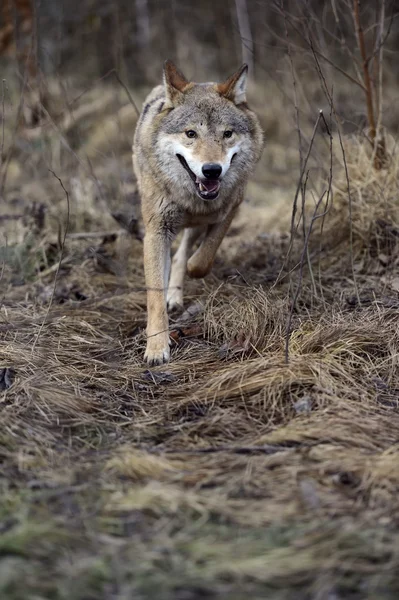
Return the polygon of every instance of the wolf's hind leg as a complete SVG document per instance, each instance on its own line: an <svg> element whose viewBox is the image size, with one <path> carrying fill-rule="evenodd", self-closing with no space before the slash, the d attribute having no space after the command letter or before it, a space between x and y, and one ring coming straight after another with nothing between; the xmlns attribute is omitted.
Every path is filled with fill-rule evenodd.
<svg viewBox="0 0 399 600"><path fill-rule="evenodd" d="M205 236L199 247L187 262L187 272L190 277L199 278L205 277L208 274L212 267L217 250L221 243L227 231L236 212L237 211L233 208L223 221L209 226Z"/></svg>
<svg viewBox="0 0 399 600"><path fill-rule="evenodd" d="M183 289L188 257L192 246L205 229L204 227L194 227L192 228L186 228L183 233L183 236L177 251L173 257L170 280L168 289L167 300L168 309L171 310L183 306Z"/></svg>

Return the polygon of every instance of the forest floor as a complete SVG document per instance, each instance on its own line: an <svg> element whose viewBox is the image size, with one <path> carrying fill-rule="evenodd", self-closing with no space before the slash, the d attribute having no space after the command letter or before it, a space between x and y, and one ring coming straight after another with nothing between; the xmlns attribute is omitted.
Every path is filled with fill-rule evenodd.
<svg viewBox="0 0 399 600"><path fill-rule="evenodd" d="M334 179L334 199L322 228L318 218L305 253L301 224L287 262L291 194L282 208L281 228L270 231L259 188L257 202L246 202L220 250L214 269L205 280L187 282L185 312L171 318L172 357L169 364L149 370L144 363L146 304L138 204L128 154L98 155L88 171L76 160L88 115L82 123L71 122L67 133L42 128L36 136L19 137L9 165L2 209L0 344L0 597L4 600L191 600L206 598L297 600L396 600L399 595L399 230L398 159L393 154L387 167L374 173L361 141L347 140L353 216L350 228L348 196L342 167ZM296 305L291 311L293 294L300 283Z"/></svg>

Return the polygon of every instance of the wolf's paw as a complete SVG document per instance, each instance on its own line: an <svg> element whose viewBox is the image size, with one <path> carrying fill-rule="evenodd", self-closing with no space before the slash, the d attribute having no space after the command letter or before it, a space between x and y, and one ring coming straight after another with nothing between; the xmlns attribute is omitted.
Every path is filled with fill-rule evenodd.
<svg viewBox="0 0 399 600"><path fill-rule="evenodd" d="M194 254L188 261L187 266L187 274L192 278L204 278L211 270L212 266L212 262L209 263L203 262Z"/></svg>
<svg viewBox="0 0 399 600"><path fill-rule="evenodd" d="M165 340L163 335L162 339L158 339L159 335L154 337L147 340L147 346L145 354L144 359L149 366L155 366L163 364L168 362L170 357L169 338L168 336Z"/></svg>
<svg viewBox="0 0 399 600"><path fill-rule="evenodd" d="M168 312L179 311L183 310L183 297L182 290L178 289L168 290L167 299L167 306Z"/></svg>

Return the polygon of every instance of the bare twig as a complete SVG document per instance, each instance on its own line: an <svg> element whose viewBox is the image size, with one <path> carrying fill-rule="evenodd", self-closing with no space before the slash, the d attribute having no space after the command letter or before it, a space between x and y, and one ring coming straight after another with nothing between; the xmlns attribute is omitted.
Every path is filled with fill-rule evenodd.
<svg viewBox="0 0 399 600"><path fill-rule="evenodd" d="M303 187L302 198L302 217L303 225L304 245L306 242L306 216L305 212L306 198L306 188L309 172L308 174ZM309 246L307 244L306 249L306 258L313 291L315 298L317 295L317 290L314 277L309 250Z"/></svg>
<svg viewBox="0 0 399 600"><path fill-rule="evenodd" d="M353 77L347 72L334 63L333 61L316 49L315 51L319 57L349 80L350 82L359 87L360 87L364 92L366 89L362 82L358 81L357 79Z"/></svg>
<svg viewBox="0 0 399 600"><path fill-rule="evenodd" d="M139 116L140 112L137 107L126 85L122 80L116 70L114 70L114 75L118 82L125 91L131 104L135 110L137 115Z"/></svg>
<svg viewBox="0 0 399 600"><path fill-rule="evenodd" d="M284 19L285 31L288 54L291 70L293 88L294 98L295 119L298 138L298 146L300 161L300 172L302 171L303 165L302 136L301 133L299 111L297 93L296 79L295 74L293 61L292 56L290 38L289 40L288 32L286 15L286 11L284 9L283 0L281 0L281 9L283 13Z"/></svg>
<svg viewBox="0 0 399 600"><path fill-rule="evenodd" d="M237 18L242 46L242 54L243 62L248 64L250 74L252 75L253 71L253 41L251 31L248 11L247 0L235 0ZM243 41L246 40L246 45Z"/></svg>
<svg viewBox="0 0 399 600"><path fill-rule="evenodd" d="M376 128L373 103L373 97L372 86L369 69L369 63L370 59L367 55L363 30L360 18L360 0L353 0L353 17L356 29L357 39L359 49L362 60L363 73L366 101L368 122L369 124L369 133L371 141L374 146L376 135Z"/></svg>
<svg viewBox="0 0 399 600"><path fill-rule="evenodd" d="M381 5L381 9L379 19L375 50L373 58L376 70L376 80L378 84L378 93L376 96L376 110L377 116L376 133L378 138L379 132L379 126L381 122L382 100L382 78L383 52L384 48L383 41L384 28L385 10L385 0L382 0Z"/></svg>
<svg viewBox="0 0 399 600"><path fill-rule="evenodd" d="M303 272L303 268L305 260L305 257L307 253L310 236L312 231L314 222L319 218L324 216L326 211L318 215L318 210L324 198L326 191L324 191L317 202L312 217L307 233L300 259L299 279L296 291L293 298L289 315L286 329L285 352L285 361L288 365L289 359L289 343L291 331L293 315L295 308L302 286Z"/></svg>
<svg viewBox="0 0 399 600"><path fill-rule="evenodd" d="M72 100L70 104L71 106L79 100L98 83L107 78L111 75L114 75L118 82L125 91L130 103L139 117L140 112L131 95L126 85L122 80L117 70L114 68L107 72L107 73L96 80L95 83L90 86Z"/></svg>
<svg viewBox="0 0 399 600"><path fill-rule="evenodd" d="M340 42L345 49L351 61L356 73L358 82L362 80L360 69L360 65L358 60L354 53L349 46L347 38L341 25L340 12L337 8L335 0L331 0L331 6L340 35L340 39L335 36L327 28L327 33L334 39Z"/></svg>
<svg viewBox="0 0 399 600"><path fill-rule="evenodd" d="M314 126L308 149L307 153L304 160L303 165L298 182L294 198L292 210L290 230L290 240L287 253L273 287L277 285L281 280L282 271L289 262L292 249L295 231L300 223L298 223L295 228L295 219L297 212L298 197L301 190L303 179L315 138L318 126L320 122L322 111L320 111Z"/></svg>
<svg viewBox="0 0 399 600"><path fill-rule="evenodd" d="M65 244L69 226L70 216L70 203L69 194L64 185L61 179L49 168L50 173L58 180L65 194L67 203L67 218L60 253L60 258L57 267L54 279L54 282L51 295L47 309L36 336L32 346L31 352L33 353L38 340L45 324L51 308L53 301L56 289L58 276L62 262L64 252Z"/></svg>
<svg viewBox="0 0 399 600"><path fill-rule="evenodd" d="M362 81L360 81L355 78L335 63L318 49L313 48L312 51L317 53L318 57L334 68L337 72L341 73L344 77L360 88L365 92L365 87ZM286 17L289 21L292 28L298 36L304 40L306 44L310 47L309 42L308 36L303 33L292 21L291 15L288 14ZM299 50L305 50L300 46L292 44L292 47L295 47ZM281 41L284 41L277 34L273 32L274 36ZM281 15L281 8L276 4L278 11Z"/></svg>
<svg viewBox="0 0 399 600"><path fill-rule="evenodd" d="M323 237L323 232L326 214L328 213L332 205L332 189L333 167L333 137L331 131L332 116L333 108L332 104L330 104L330 127L327 123L323 113L322 114L322 118L330 141L329 144L329 151L330 161L327 193L326 197L325 212L322 219L320 229L319 261L318 266L318 274L320 294L324 303L323 287L321 281L321 263L320 259L321 255L321 249ZM333 91L331 91L331 99L333 99Z"/></svg>
<svg viewBox="0 0 399 600"><path fill-rule="evenodd" d="M384 42L383 38L385 15L385 0L382 0L381 5L378 34L377 38L376 47L378 53L375 58L377 70L377 82L378 88L376 97L377 107L377 115L376 132L377 142L374 146L373 157L373 164L377 169L381 169L386 163L386 156L385 139L381 134L382 113L383 101L383 56Z"/></svg>
<svg viewBox="0 0 399 600"><path fill-rule="evenodd" d="M354 265L353 242L353 226L352 203L352 198L350 182L346 158L346 155L343 143L339 120L336 113L333 98L329 91L324 75L317 57L315 51L313 54L318 74L322 84L322 88L326 96L335 119L343 161L347 186L349 221L350 243L350 248L351 268L355 292L359 305L361 305L360 297L356 279ZM313 50L313 45L310 39L311 46Z"/></svg>

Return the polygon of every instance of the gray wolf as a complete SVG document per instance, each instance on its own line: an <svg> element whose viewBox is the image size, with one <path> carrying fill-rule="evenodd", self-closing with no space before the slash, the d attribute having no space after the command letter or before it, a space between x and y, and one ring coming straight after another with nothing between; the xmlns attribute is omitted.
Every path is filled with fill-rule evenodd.
<svg viewBox="0 0 399 600"><path fill-rule="evenodd" d="M246 99L247 66L243 65L237 72L222 83L190 83L171 61L164 63L164 83L153 89L144 102L140 118L137 124L133 144L133 167L138 183L145 229L144 246L144 266L147 295L147 344L145 359L151 366L168 362L170 355L167 311L183 305L183 288L185 272L192 277L202 278L210 271L217 250L244 196L245 186L261 154L264 144L263 133L256 115L249 109ZM184 230L180 245L171 262L171 243L180 230ZM193 245L200 239L199 248L190 256Z"/></svg>

